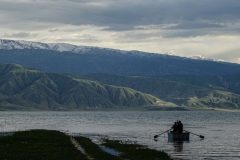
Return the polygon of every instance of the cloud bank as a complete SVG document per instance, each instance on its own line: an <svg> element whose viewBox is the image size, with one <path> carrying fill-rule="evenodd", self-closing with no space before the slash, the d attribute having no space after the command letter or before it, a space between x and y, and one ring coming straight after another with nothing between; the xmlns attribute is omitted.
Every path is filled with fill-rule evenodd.
<svg viewBox="0 0 240 160"><path fill-rule="evenodd" d="M167 53L171 53L184 56L191 56L200 55L212 58L218 58L234 62L239 62L240 56L240 49L239 45L240 37L240 0L203 0L199 1L189 0L94 0L20 0L16 1L12 0L0 0L0 35L2 38L31 40L49 42L65 42L83 45L89 45L130 50L140 50L152 52Z"/></svg>

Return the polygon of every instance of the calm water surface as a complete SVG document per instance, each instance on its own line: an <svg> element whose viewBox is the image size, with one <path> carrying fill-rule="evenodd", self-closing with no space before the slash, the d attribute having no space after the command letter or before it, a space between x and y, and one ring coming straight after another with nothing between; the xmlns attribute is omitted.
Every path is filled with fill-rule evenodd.
<svg viewBox="0 0 240 160"><path fill-rule="evenodd" d="M32 129L47 129L62 130L75 133L89 134L93 139L102 135L125 140L132 140L156 149L163 150L170 154L174 158L188 159L203 160L228 160L226 159L236 160L240 160L240 113L239 113L204 111L183 111L177 112L173 111L153 112L130 112L0 112L0 131L10 131ZM205 140L200 140L198 137L191 135L189 143L177 144L167 142L167 135L160 136L158 142L153 142L153 136L158 133L167 130L175 120L181 120L184 124L185 129L205 136Z"/></svg>

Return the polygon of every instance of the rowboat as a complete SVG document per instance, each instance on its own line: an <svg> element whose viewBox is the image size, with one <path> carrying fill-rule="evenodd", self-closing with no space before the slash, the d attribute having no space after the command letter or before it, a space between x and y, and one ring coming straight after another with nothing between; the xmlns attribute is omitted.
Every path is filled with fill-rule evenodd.
<svg viewBox="0 0 240 160"><path fill-rule="evenodd" d="M188 132L179 133L175 133L171 131L169 132L168 133L168 140L169 142L182 141L189 141L190 139L190 133Z"/></svg>

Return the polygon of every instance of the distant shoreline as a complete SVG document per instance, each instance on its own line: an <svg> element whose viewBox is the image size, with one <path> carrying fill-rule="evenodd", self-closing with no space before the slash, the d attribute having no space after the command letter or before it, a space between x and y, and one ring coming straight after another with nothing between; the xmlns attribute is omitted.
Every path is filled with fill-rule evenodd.
<svg viewBox="0 0 240 160"><path fill-rule="evenodd" d="M39 110L35 109L29 110L0 110L0 112L77 112L85 112L83 111L90 112L95 112L95 111L99 112L103 111L104 112L112 112L116 111L117 112L121 112L121 111L125 112L130 111L128 112L141 111L145 112L152 111L157 111L155 112L162 111L214 111L231 112L240 112L240 108L239 110L235 109L231 109L217 108L196 108L178 107L160 107L158 108L139 109L134 108L124 109L89 109L80 109L62 110Z"/></svg>

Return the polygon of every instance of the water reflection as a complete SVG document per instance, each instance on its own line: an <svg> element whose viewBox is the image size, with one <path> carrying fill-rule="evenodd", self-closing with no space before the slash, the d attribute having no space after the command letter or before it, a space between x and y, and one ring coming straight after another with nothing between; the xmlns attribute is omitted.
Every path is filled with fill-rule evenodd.
<svg viewBox="0 0 240 160"><path fill-rule="evenodd" d="M184 142L182 141L175 141L177 142L172 142L174 149L175 152L182 152L183 150L183 146Z"/></svg>

